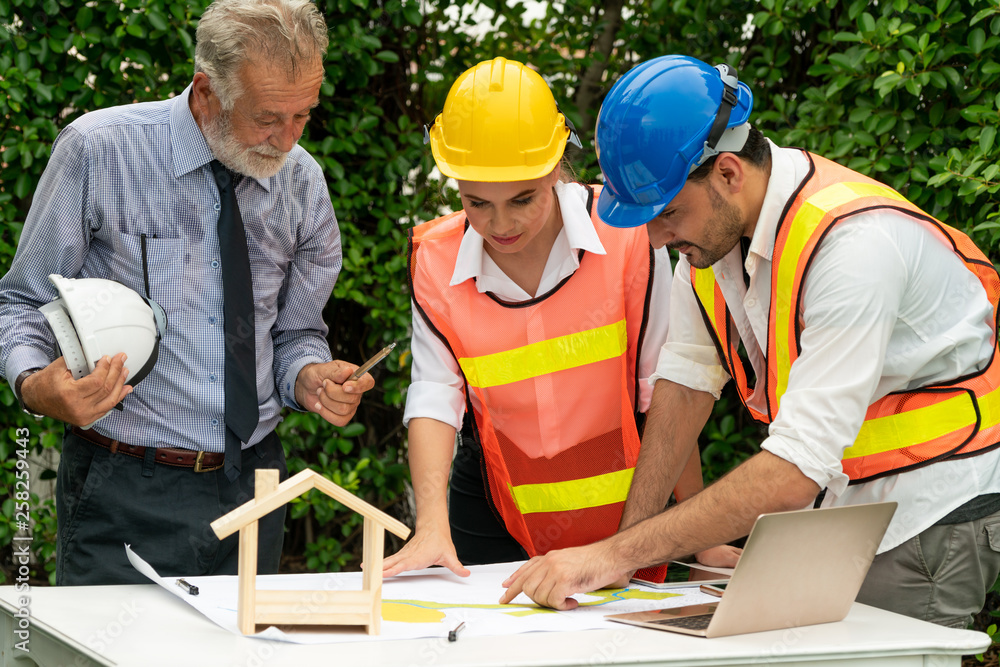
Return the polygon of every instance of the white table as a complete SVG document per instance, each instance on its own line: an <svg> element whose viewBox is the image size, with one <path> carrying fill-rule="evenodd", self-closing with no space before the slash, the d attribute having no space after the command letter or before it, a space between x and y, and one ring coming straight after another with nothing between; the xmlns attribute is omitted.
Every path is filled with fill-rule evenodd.
<svg viewBox="0 0 1000 667"><path fill-rule="evenodd" d="M567 633L530 633L513 636L463 637L451 644L445 638L314 645L301 645L245 638L225 631L180 600L154 585L38 588L30 589L30 654L14 649L18 592L11 586L0 587L0 662L1 666L84 667L91 665L121 665L186 667L200 665L261 667L329 665L348 667L551 666L605 664L641 666L758 664L920 667L958 666L962 655L983 652L991 642L984 633L948 629L856 603L845 620L837 623L708 640L622 625L610 629Z"/></svg>

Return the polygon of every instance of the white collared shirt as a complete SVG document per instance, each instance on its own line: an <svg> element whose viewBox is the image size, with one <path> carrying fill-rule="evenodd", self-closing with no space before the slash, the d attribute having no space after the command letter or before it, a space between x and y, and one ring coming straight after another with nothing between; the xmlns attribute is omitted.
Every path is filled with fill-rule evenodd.
<svg viewBox="0 0 1000 667"><path fill-rule="evenodd" d="M411 343L413 359L403 424L416 417L429 417L460 429L465 410L464 380L457 363L450 351L429 328L414 306L412 322L413 332ZM536 294L544 294L579 269L579 250L600 255L607 254L586 208L588 196L586 188L579 184L558 182L556 188L563 224L551 250ZM474 278L479 293L490 292L507 302L520 302L534 298L508 277L485 252L483 238L470 225L462 239L450 285L457 285ZM655 369L658 350L666 339L671 283L670 258L665 248L655 253L656 268L650 302L650 311L641 353L640 368L640 410L645 411L648 407L652 389L646 379ZM602 301L596 295L595 302Z"/></svg>
<svg viewBox="0 0 1000 667"><path fill-rule="evenodd" d="M953 379L982 368L990 357L992 308L980 283L933 233L897 212L877 211L857 215L839 224L822 242L806 278L803 296L802 353L791 368L787 390L762 448L792 463L819 486L829 488L823 506L894 500L900 504L879 550L883 553L917 534L977 495L1000 492L1000 450L968 458L942 462L850 487L840 462L843 451L854 442L869 404L890 393ZM785 203L808 172L808 161L800 151L771 145L772 168L763 205L744 266L751 279L749 289L744 286L738 246L712 267L758 378L764 376L772 257L775 234ZM662 377L717 396L730 376L720 362L690 284L690 264L682 257L675 272L671 301L671 327L651 383ZM764 396L755 396L755 408L763 409Z"/></svg>

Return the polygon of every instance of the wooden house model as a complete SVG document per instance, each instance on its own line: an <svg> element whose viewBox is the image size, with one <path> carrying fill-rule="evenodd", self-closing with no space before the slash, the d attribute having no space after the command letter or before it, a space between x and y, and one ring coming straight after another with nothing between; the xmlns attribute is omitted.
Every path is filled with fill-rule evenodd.
<svg viewBox="0 0 1000 667"><path fill-rule="evenodd" d="M257 625L356 625L365 627L368 634L380 634L382 577L385 529L405 540L411 532L405 525L313 471L307 469L278 484L278 470L256 470L254 499L212 522L211 527L220 540L239 530L238 579L238 627L243 634L254 634ZM258 520L293 499L314 488L326 494L364 517L363 532L363 582L361 591L342 591L260 590L256 589Z"/></svg>

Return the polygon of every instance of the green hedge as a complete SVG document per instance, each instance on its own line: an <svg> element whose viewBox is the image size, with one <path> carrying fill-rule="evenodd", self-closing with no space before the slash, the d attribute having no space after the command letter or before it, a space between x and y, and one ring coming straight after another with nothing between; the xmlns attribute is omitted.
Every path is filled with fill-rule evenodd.
<svg viewBox="0 0 1000 667"><path fill-rule="evenodd" d="M532 63L550 81L562 108L590 144L599 103L614 79L634 63L665 53L682 53L735 66L756 95L753 119L776 142L817 151L891 184L934 215L970 233L992 258L1000 251L1000 143L996 139L1000 101L1000 7L994 2L835 2L828 0L581 1L548 5L497 2L319 0L332 34L320 104L301 142L323 165L343 234L344 268L325 313L335 357L358 361L392 340L399 342L351 426L336 429L310 414L289 414L279 428L293 471L309 466L378 505L405 517L405 434L399 421L408 378L409 298L406 290L405 231L415 221L429 219L457 202L433 175L421 128L441 109L450 81L477 61L499 55ZM161 98L181 90L191 78L194 29L205 1L126 0L122 3L89 3L76 0L0 0L0 270L8 267L34 190L58 130L88 109ZM359 520L322 495L295 500L288 523L285 569L332 570L358 567ZM713 480L755 451L762 434L727 393L706 427L701 445L706 477ZM18 411L7 385L0 386L0 408L7 431L0 439L0 480L13 490L16 470L16 428L31 428L33 453L59 446L60 426L47 419L38 424ZM53 574L55 524L52 504L33 499L35 579L48 580ZM16 499L7 497L0 522L0 581L10 581ZM581 180L597 180L596 158L590 149L570 154Z"/></svg>

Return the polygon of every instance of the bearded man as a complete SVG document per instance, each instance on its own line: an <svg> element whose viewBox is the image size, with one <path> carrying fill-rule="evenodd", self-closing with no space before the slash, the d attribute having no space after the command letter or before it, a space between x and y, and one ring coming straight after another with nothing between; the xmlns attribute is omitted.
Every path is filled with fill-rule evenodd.
<svg viewBox="0 0 1000 667"><path fill-rule="evenodd" d="M286 477L284 454L274 431L283 406L316 412L333 424L344 425L353 417L363 392L375 384L370 376L347 381L356 365L332 359L322 313L341 268L340 233L320 165L296 143L318 102L328 38L324 18L308 0L216 0L198 23L194 81L170 100L110 108L85 114L61 131L34 197L11 269L0 281L0 366L25 410L66 422L57 486L57 584L68 585L143 583L146 579L129 565L123 545L128 542L163 575L234 574L238 569L235 537L219 543L208 523L252 497L257 468L277 468ZM57 297L48 275L116 280L162 306L168 322L155 366L140 385L129 386L122 353L101 359L90 374L74 380L38 307ZM260 521L259 571L276 573L281 553L284 508Z"/></svg>

